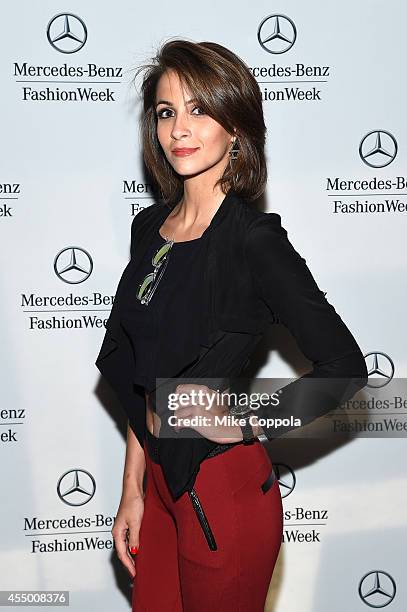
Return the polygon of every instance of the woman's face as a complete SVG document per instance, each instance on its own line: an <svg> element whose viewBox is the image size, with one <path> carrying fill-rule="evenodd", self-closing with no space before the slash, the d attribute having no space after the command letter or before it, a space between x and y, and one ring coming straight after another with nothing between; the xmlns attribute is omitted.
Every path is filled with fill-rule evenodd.
<svg viewBox="0 0 407 612"><path fill-rule="evenodd" d="M219 123L205 113L190 100L189 92L183 88L176 73L172 71L168 71L162 75L157 84L156 93L157 137L168 161L178 174L184 176L196 175L212 169L217 175L221 176L229 160L228 153L232 144L233 138Z"/></svg>

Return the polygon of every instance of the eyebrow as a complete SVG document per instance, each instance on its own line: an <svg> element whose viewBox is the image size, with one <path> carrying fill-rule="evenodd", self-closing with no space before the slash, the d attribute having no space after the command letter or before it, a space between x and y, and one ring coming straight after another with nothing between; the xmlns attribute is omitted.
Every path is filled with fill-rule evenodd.
<svg viewBox="0 0 407 612"><path fill-rule="evenodd" d="M173 103L170 101L164 100L160 100L156 102L156 107L161 104L165 104L171 106L173 106ZM190 104L196 101L196 98L192 99L191 99L186 102L186 105Z"/></svg>

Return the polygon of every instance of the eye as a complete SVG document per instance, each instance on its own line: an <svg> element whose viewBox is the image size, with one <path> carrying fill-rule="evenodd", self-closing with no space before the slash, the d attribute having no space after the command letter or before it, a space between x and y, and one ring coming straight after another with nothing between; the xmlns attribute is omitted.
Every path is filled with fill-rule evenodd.
<svg viewBox="0 0 407 612"><path fill-rule="evenodd" d="M171 113L173 113L174 112L170 109L168 108L164 108L157 111L156 115L158 119L166 119L172 116ZM205 113L200 107L196 106L194 106L192 110L192 114L198 115L205 115ZM197 110L199 111L199 113L193 112ZM165 115L169 111L170 115Z"/></svg>
<svg viewBox="0 0 407 612"><path fill-rule="evenodd" d="M205 113L200 107L196 106L193 109L193 111L198 110L201 112L199 113L197 114L205 114Z"/></svg>
<svg viewBox="0 0 407 612"><path fill-rule="evenodd" d="M167 111L171 112L170 109L166 108L162 109L157 112L157 118L162 119L160 118L165 119L169 117L164 115Z"/></svg>

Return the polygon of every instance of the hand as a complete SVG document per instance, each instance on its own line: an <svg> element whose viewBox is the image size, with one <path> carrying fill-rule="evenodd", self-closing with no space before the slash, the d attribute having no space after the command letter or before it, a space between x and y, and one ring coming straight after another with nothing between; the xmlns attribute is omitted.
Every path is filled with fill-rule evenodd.
<svg viewBox="0 0 407 612"><path fill-rule="evenodd" d="M118 558L126 568L133 579L136 573L135 562L137 556L133 557L130 552L132 546L139 547L139 531L144 511L144 498L139 495L132 495L126 492L122 496L111 533L112 533Z"/></svg>
<svg viewBox="0 0 407 612"><path fill-rule="evenodd" d="M241 441L243 437L241 429L239 425L226 424L224 425L216 421L215 417L226 417L230 415L229 409L225 400L220 393L204 385L196 384L181 384L176 387L175 392L178 396L180 404L174 412L177 422L173 427L177 432L181 429L186 427L193 429L208 439L219 444L231 443ZM194 417L199 417L194 421L189 421ZM227 388L223 393L228 392Z"/></svg>

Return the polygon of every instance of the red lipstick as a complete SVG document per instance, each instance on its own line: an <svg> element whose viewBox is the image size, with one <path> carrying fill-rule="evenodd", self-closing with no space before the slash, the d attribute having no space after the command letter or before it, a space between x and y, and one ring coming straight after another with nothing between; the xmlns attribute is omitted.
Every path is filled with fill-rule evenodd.
<svg viewBox="0 0 407 612"><path fill-rule="evenodd" d="M184 156L188 156L192 154L198 150L198 148L176 148L171 151L175 154L174 155L183 157Z"/></svg>

